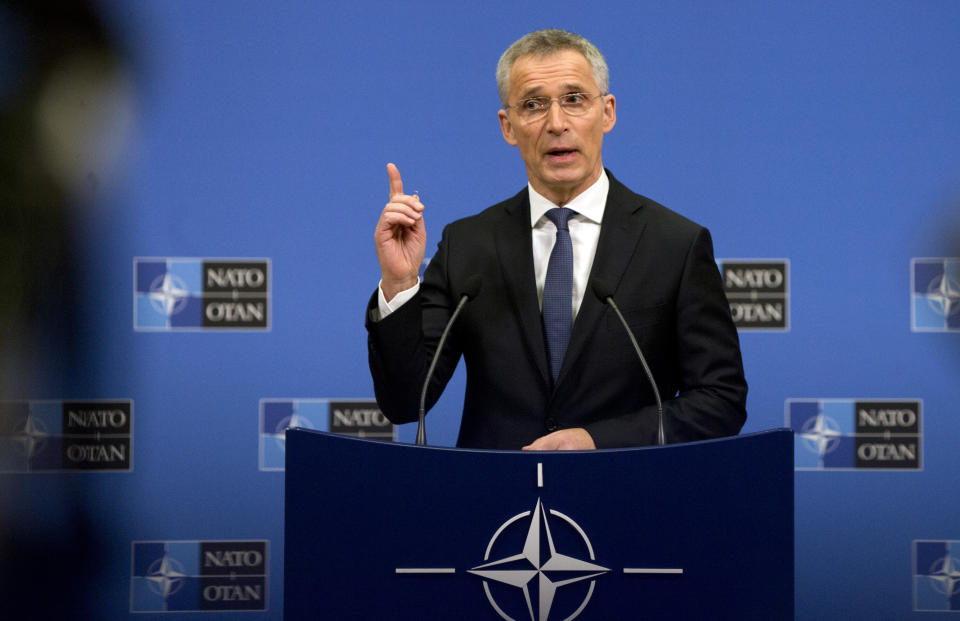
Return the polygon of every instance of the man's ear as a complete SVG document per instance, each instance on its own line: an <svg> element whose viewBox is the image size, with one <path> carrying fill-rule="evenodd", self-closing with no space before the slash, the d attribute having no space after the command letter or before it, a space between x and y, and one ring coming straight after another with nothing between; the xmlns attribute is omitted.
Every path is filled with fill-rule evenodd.
<svg viewBox="0 0 960 621"><path fill-rule="evenodd" d="M500 109L498 112L498 116L504 140L512 146L517 146L517 141L513 129L512 124L509 118L506 110Z"/></svg>
<svg viewBox="0 0 960 621"><path fill-rule="evenodd" d="M604 116L603 127L603 132L608 133L614 127L616 120L616 102L615 98L611 93L603 97L603 112Z"/></svg>

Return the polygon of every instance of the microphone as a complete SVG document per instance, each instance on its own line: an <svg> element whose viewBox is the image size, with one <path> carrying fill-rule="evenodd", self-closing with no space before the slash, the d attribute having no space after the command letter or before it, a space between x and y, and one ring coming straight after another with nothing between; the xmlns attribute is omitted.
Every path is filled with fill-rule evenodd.
<svg viewBox="0 0 960 621"><path fill-rule="evenodd" d="M467 278L461 290L458 303L453 313L448 321L442 334L428 370L421 392L416 440L416 445L426 445L425 422L425 404L428 387L437 363L451 328L465 304L476 297L480 292L482 283L481 278L475 274Z"/></svg>
<svg viewBox="0 0 960 621"><path fill-rule="evenodd" d="M658 424L658 431L657 444L661 446L665 445L665 439L662 403L656 382L633 333L613 299L614 288L607 282L599 278L595 278L590 281L594 293L602 302L612 307L627 333L653 390L657 406Z"/></svg>

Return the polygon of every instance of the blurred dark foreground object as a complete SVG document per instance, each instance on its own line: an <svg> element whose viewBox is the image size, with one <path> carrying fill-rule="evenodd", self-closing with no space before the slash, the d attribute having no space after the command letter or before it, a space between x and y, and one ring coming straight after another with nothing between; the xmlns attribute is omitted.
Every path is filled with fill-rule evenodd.
<svg viewBox="0 0 960 621"><path fill-rule="evenodd" d="M78 265L83 266L83 245L75 228L76 211L95 193L116 146L116 124L129 122L129 107L122 102L130 82L126 78L126 57L109 31L96 3L41 0L0 0L0 402L63 396L66 391L93 390L75 383L92 344L82 342ZM107 565L123 559L105 559L109 522L78 473L0 473L0 617L5 621L25 619L103 619L103 578ZM0 451L29 451L24 430L0 427ZM0 466L13 462L0 453Z"/></svg>

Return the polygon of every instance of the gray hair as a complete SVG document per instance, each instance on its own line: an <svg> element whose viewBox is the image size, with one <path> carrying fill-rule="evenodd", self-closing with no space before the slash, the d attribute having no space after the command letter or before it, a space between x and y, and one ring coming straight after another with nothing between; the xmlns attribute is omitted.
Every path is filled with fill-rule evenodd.
<svg viewBox="0 0 960 621"><path fill-rule="evenodd" d="M571 50L581 53L591 65L594 79L603 94L607 94L609 86L609 70L603 55L591 42L579 35L559 29L547 29L529 33L512 44L502 55L497 66L496 75L498 90L502 105L506 108L509 91L509 75L515 62L522 56L531 55L542 57L566 50Z"/></svg>

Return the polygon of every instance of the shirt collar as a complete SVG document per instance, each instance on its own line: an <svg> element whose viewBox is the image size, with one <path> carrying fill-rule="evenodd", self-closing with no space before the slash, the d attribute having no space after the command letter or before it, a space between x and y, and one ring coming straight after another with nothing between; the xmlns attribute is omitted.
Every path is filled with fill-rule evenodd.
<svg viewBox="0 0 960 621"><path fill-rule="evenodd" d="M581 216L597 224L601 224L609 188L609 180L606 171L602 171L597 181L564 206L575 211ZM557 207L556 205L536 191L528 181L528 187L530 206L531 227L535 227L537 223L549 209Z"/></svg>

